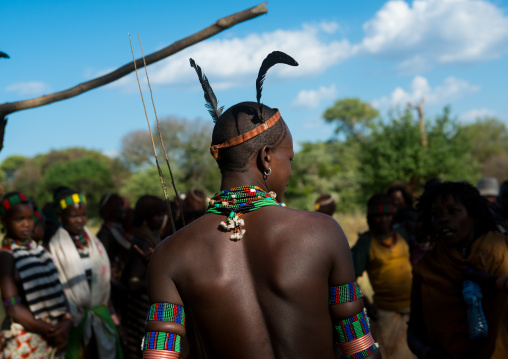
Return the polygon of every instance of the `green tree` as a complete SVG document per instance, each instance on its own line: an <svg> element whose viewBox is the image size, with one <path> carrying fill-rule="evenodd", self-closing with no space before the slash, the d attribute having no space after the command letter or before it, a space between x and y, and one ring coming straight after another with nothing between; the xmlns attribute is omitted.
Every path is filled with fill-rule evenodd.
<svg viewBox="0 0 508 359"><path fill-rule="evenodd" d="M472 159L471 154L472 145L460 130L460 126L457 121L451 118L449 109L445 108L442 115L438 116L432 121L427 121L427 129L428 147L424 148L420 142L419 124L409 109L395 115L387 122L378 122L370 135L362 145L360 173L364 180L363 187L363 193L367 196L377 192L383 192L387 185L395 181L404 181L419 189L428 179L437 178L444 180L465 180L476 181L480 175L479 170Z"/></svg>
<svg viewBox="0 0 508 359"><path fill-rule="evenodd" d="M178 190L182 192L184 188L196 188L210 193L216 191L220 184L220 174L214 159L209 152L212 123L197 119L192 121L175 117L166 117L160 121L160 128L170 164L173 172L179 173L175 178ZM122 141L122 159L127 166L137 171L145 169L155 165L155 161L153 153L153 147L148 130L141 130L127 134ZM161 147L156 125L152 130L156 144L159 163L162 168L167 169L165 157ZM164 175L169 186L170 180L169 175Z"/></svg>
<svg viewBox="0 0 508 359"><path fill-rule="evenodd" d="M478 118L474 123L465 125L461 128L462 135L468 139L472 144L472 148L471 153L474 160L481 169L483 176L496 177L500 183L508 178L508 129L505 123L493 117L485 117L483 118Z"/></svg>
<svg viewBox="0 0 508 359"><path fill-rule="evenodd" d="M133 205L142 195L154 195L163 198L163 194L158 171L156 166L152 166L139 171L135 173L128 179L124 183L120 190L120 194L128 198ZM166 185L169 186L168 190L171 198L174 196L172 189L170 188L171 185L169 181ZM177 187L180 192L183 191Z"/></svg>
<svg viewBox="0 0 508 359"><path fill-rule="evenodd" d="M292 168L293 174L287 189L287 203L292 207L312 210L316 199L320 194L327 193L332 194L337 201L337 210L341 212L347 212L357 208L358 198L361 183L358 174L358 170L360 163L358 159L359 143L354 138L344 142L336 141L309 143L303 143L301 150L296 153Z"/></svg>
<svg viewBox="0 0 508 359"><path fill-rule="evenodd" d="M4 159L0 165L0 174L3 185L9 187L14 179L17 171L28 159L27 157L20 155L13 155Z"/></svg>
<svg viewBox="0 0 508 359"><path fill-rule="evenodd" d="M369 104L357 98L345 98L336 101L333 106L327 109L323 114L323 116L326 122L336 124L335 133L341 133L347 136L360 137L365 136L367 129L369 129L375 118L379 117L379 112Z"/></svg>
<svg viewBox="0 0 508 359"><path fill-rule="evenodd" d="M106 193L102 191L118 191L122 183L131 175L130 171L119 159L106 156L98 151L81 148L69 148L61 150L53 150L46 154L39 154L32 158L8 158L1 163L5 165L12 177L12 181L6 181L4 184L6 191L18 190L23 192L35 199L37 203L41 206L46 202L52 199L52 188L62 185L73 187L77 187L76 185L79 181L75 178L70 182L68 182L69 176L60 176L51 177L51 181L48 182L47 176L52 174L55 166L61 171L68 167L77 177L76 163L83 164L80 160L87 159L85 166L90 167L89 161L99 164L101 168L96 176L104 176L103 168L106 168L109 178L113 185L99 186L96 189L98 193L97 196L88 194L89 206L92 208L91 215L95 215L97 203L101 195ZM90 172L81 180L86 182L95 183L94 172ZM93 188L84 187L80 185L77 189L83 188L88 190Z"/></svg>
<svg viewBox="0 0 508 359"><path fill-rule="evenodd" d="M467 137L472 144L471 152L473 157L478 163L482 163L494 156L508 152L508 130L505 124L496 118L490 117L478 118L474 123L465 125L461 130L466 138Z"/></svg>
<svg viewBox="0 0 508 359"><path fill-rule="evenodd" d="M52 200L51 195L52 191L59 186L64 185L75 189L84 194L87 198L87 209L92 217L98 215L98 207L101 196L108 192L114 191L114 185L110 170L105 164L95 158L85 157L75 161L61 162L56 162L46 170L42 180L40 198L48 201Z"/></svg>

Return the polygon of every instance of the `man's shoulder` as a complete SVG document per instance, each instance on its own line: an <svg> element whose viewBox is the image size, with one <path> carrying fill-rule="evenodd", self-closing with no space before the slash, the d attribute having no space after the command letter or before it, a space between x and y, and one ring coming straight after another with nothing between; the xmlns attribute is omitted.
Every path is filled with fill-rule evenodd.
<svg viewBox="0 0 508 359"><path fill-rule="evenodd" d="M286 220L285 222L286 226L296 227L305 234L308 231L323 233L324 234L329 231L343 231L337 221L332 217L323 213L287 208L280 208L281 217Z"/></svg>

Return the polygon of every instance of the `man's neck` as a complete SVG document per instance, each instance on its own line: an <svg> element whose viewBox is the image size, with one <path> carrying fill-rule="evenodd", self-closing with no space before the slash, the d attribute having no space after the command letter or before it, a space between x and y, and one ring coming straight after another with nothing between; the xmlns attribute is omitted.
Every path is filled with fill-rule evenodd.
<svg viewBox="0 0 508 359"><path fill-rule="evenodd" d="M257 186L266 191L267 190L266 185L258 171L254 172L248 170L244 172L227 172L223 173L221 181L221 185L220 190L223 190L236 187L247 186Z"/></svg>

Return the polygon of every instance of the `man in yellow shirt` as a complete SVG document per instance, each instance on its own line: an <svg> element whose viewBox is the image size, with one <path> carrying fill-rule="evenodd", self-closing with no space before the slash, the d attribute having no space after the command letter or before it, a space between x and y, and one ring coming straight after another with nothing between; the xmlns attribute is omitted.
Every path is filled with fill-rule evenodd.
<svg viewBox="0 0 508 359"><path fill-rule="evenodd" d="M376 194L369 199L368 204L367 221L370 229L361 235L352 250L355 273L358 278L366 270L375 293L373 297L373 304L366 303L370 316L375 321L384 358L406 359L414 357L407 345L406 338L407 322L409 318L411 283L412 278L409 246L401 233L393 229L393 215L396 209L390 197L384 194Z"/></svg>

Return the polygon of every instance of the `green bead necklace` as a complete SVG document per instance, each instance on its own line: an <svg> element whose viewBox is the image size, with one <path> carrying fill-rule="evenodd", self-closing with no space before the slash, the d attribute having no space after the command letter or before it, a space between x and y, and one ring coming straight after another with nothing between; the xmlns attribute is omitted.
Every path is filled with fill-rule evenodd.
<svg viewBox="0 0 508 359"><path fill-rule="evenodd" d="M205 213L212 213L226 215L227 219L221 222L221 226L228 231L233 230L233 234L229 238L235 242L242 238L245 233L244 224L244 220L239 218L245 213L254 211L265 206L275 205L285 207L285 203L279 203L276 199L276 195L273 191L267 192L256 186L242 186L221 191L215 194L209 201L210 208Z"/></svg>

